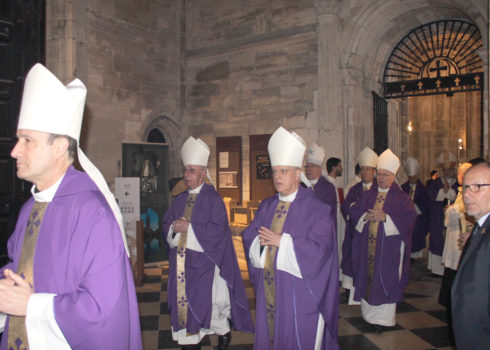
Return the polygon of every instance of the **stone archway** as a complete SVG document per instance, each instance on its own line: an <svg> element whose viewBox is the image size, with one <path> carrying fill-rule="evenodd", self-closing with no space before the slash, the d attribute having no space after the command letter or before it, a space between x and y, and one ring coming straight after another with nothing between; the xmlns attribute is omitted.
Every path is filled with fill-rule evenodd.
<svg viewBox="0 0 490 350"><path fill-rule="evenodd" d="M488 12L484 1L474 0L469 3L457 0L447 2L444 7L430 6L424 1L399 2L391 1L377 1L364 5L361 1L355 0L341 5L351 9L356 3L359 7L355 13L338 11L338 21L348 23L340 34L340 38L345 38L339 49L341 53L336 60L341 68L340 86L342 99L340 103L344 121L344 147L347 166L353 168L358 152L365 146L373 146L372 105L371 92L374 91L383 96L383 75L385 66L391 51L402 37L416 27L432 21L450 18L460 18L476 24L481 31L484 45L484 52L488 51ZM394 134L390 134L390 147L401 155L402 161L406 157L400 126L402 121L403 107L399 101L391 100L388 106L391 124L389 128ZM484 127L488 122L488 85L485 81L484 102ZM481 55L485 69L485 77L488 77L488 56ZM488 131L485 131L484 139L488 145ZM483 9L485 11L473 11L472 7ZM326 59L334 58L332 54L327 54Z"/></svg>
<svg viewBox="0 0 490 350"><path fill-rule="evenodd" d="M414 156L422 165L422 178L428 178L430 170L438 168L436 160L439 154L445 151L451 152L460 163L482 155L482 111L483 63L480 53L483 45L479 29L472 22L452 19L431 22L415 28L403 37L394 48L385 67L384 82L384 90L386 98L395 98L401 103L402 115L400 128L404 147L404 156Z"/></svg>
<svg viewBox="0 0 490 350"><path fill-rule="evenodd" d="M160 115L153 118L147 123L142 136L143 140L147 140L149 135L152 130L156 129L160 131L169 147L168 156L169 154L169 178L179 177L181 168L180 161L180 148L183 142L182 129L175 120L165 115Z"/></svg>

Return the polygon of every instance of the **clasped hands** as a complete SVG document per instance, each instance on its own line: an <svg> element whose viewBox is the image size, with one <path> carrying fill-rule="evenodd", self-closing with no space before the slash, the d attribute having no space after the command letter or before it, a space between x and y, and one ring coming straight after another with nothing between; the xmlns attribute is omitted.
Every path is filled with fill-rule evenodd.
<svg viewBox="0 0 490 350"><path fill-rule="evenodd" d="M19 275L8 269L4 269L4 274L5 278L0 280L0 311L10 315L19 316L25 316L26 314L29 297L34 293L33 288Z"/></svg>
<svg viewBox="0 0 490 350"><path fill-rule="evenodd" d="M368 209L367 213L365 217L365 220L369 221L380 222L384 222L386 219L386 213L381 209Z"/></svg>
<svg viewBox="0 0 490 350"><path fill-rule="evenodd" d="M260 244L263 246L274 246L279 247L281 238L281 234L274 232L267 228L263 226L262 225L258 231L259 233Z"/></svg>
<svg viewBox="0 0 490 350"><path fill-rule="evenodd" d="M181 217L173 222L173 230L174 232L187 233L190 222L189 220L183 217Z"/></svg>

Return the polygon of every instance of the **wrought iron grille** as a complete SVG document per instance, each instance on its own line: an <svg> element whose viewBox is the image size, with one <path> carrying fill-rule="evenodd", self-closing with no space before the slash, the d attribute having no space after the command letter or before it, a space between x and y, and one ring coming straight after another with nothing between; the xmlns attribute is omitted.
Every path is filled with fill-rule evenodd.
<svg viewBox="0 0 490 350"><path fill-rule="evenodd" d="M446 20L426 24L411 31L394 48L385 66L384 81L385 98L444 93L453 93L459 91L481 90L483 86L483 63L478 53L483 48L483 44L480 31L476 26L469 22L458 20Z"/></svg>

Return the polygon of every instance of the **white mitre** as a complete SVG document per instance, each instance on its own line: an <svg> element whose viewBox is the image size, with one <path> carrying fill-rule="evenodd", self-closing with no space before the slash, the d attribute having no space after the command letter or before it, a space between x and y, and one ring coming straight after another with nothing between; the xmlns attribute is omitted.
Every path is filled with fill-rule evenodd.
<svg viewBox="0 0 490 350"><path fill-rule="evenodd" d="M195 165L207 167L210 151L209 146L200 139L195 139L194 137L190 136L183 145L181 149L181 154L182 160L184 165Z"/></svg>
<svg viewBox="0 0 490 350"><path fill-rule="evenodd" d="M457 158L452 153L448 151L445 151L441 153L437 159L437 163L442 167L447 167L445 168L453 167L455 166L457 162Z"/></svg>
<svg viewBox="0 0 490 350"><path fill-rule="evenodd" d="M302 168L303 164L303 161L306 148L305 142L299 135L294 132L290 132L280 126L273 134L270 139L268 145L268 150L271 163L271 166L289 166Z"/></svg>
<svg viewBox="0 0 490 350"><path fill-rule="evenodd" d="M408 176L415 176L419 174L421 166L417 159L416 159L412 157L408 157L404 164L404 168Z"/></svg>
<svg viewBox="0 0 490 350"><path fill-rule="evenodd" d="M400 165L400 161L398 157L389 149L386 149L378 158L377 165L377 169L383 169L388 171L394 174L396 174L398 170Z"/></svg>
<svg viewBox="0 0 490 350"><path fill-rule="evenodd" d="M126 251L129 256L122 215L113 195L110 191L102 174L86 156L80 148L79 139L87 90L83 82L77 79L65 86L57 77L41 64L37 63L31 69L25 79L22 100L17 129L31 130L69 136L76 140L78 145L78 159L81 166L102 192L111 208L118 223Z"/></svg>
<svg viewBox="0 0 490 350"><path fill-rule="evenodd" d="M310 147L307 153L306 158L306 163L310 163L322 166L324 161L325 155L325 149L314 142L313 142Z"/></svg>
<svg viewBox="0 0 490 350"><path fill-rule="evenodd" d="M378 159L378 155L370 148L366 147L359 153L358 158L358 163L360 167L366 166L374 168L376 168Z"/></svg>
<svg viewBox="0 0 490 350"><path fill-rule="evenodd" d="M288 166L302 168L303 164L303 161L306 149L306 145L303 139L296 133L287 131L284 127L279 127L273 134L270 139L268 145L268 150L272 168L273 166ZM301 171L300 176L302 181L307 187L311 187L311 184L304 173Z"/></svg>

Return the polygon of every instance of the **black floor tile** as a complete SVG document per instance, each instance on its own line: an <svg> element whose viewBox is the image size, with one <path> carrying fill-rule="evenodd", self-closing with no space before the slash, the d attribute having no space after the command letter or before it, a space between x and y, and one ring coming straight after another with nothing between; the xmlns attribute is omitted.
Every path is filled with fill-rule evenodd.
<svg viewBox="0 0 490 350"><path fill-rule="evenodd" d="M160 305L160 314L169 314L169 311L167 302L161 302Z"/></svg>
<svg viewBox="0 0 490 350"><path fill-rule="evenodd" d="M158 349L180 348L180 345L172 339L172 334L171 330L161 330L159 331L158 344ZM211 344L209 338L209 336L205 336L202 340L201 345L204 346L210 346Z"/></svg>
<svg viewBox="0 0 490 350"><path fill-rule="evenodd" d="M435 310L427 311L425 312L436 318L447 324L449 324L450 320L449 319L449 315L447 309L444 309L440 310Z"/></svg>
<svg viewBox="0 0 490 350"><path fill-rule="evenodd" d="M149 275L145 275L144 280L143 278L143 283L160 283L161 281L161 276Z"/></svg>
<svg viewBox="0 0 490 350"><path fill-rule="evenodd" d="M412 329L411 332L412 332L436 348L447 347L455 345L450 327L445 326L445 327L426 328L420 329Z"/></svg>
<svg viewBox="0 0 490 350"><path fill-rule="evenodd" d="M396 309L396 313L400 313L413 312L420 311L420 310L413 306L403 301L399 303L398 302Z"/></svg>
<svg viewBox="0 0 490 350"><path fill-rule="evenodd" d="M141 329L142 331L151 330L158 330L159 328L159 316L140 316L140 323Z"/></svg>
<svg viewBox="0 0 490 350"><path fill-rule="evenodd" d="M355 317L351 318L346 318L346 322L347 321L354 327L359 331L362 333L372 333L374 332L373 325L368 324L362 317ZM395 326L387 328L384 330L387 331L399 330L404 329L404 328L397 324Z"/></svg>
<svg viewBox="0 0 490 350"><path fill-rule="evenodd" d="M411 293L404 293L404 299L419 298L424 298L428 296L426 295L417 294Z"/></svg>
<svg viewBox="0 0 490 350"><path fill-rule="evenodd" d="M171 330L161 330L159 331L158 342L158 348L161 349L177 348L179 347L177 343L173 341L172 337L172 333Z"/></svg>
<svg viewBox="0 0 490 350"><path fill-rule="evenodd" d="M340 288L339 299L340 304L348 304L349 299L349 295L350 291L342 288L341 290Z"/></svg>
<svg viewBox="0 0 490 350"><path fill-rule="evenodd" d="M138 294L137 292L137 297L138 303L145 302L159 302L160 300L160 292L139 292Z"/></svg>
<svg viewBox="0 0 490 350"><path fill-rule="evenodd" d="M253 350L253 344L239 344L235 345L231 345L227 348L230 350Z"/></svg>
<svg viewBox="0 0 490 350"><path fill-rule="evenodd" d="M347 336L339 336L338 341L340 350L381 350L377 346L373 344L370 340L363 335L349 335Z"/></svg>

